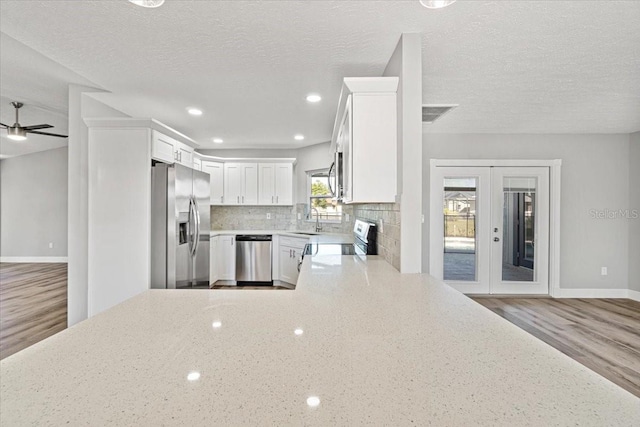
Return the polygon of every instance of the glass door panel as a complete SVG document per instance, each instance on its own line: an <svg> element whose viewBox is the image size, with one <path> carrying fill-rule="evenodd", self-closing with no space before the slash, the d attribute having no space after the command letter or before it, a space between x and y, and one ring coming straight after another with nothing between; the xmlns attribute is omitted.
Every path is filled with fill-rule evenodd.
<svg viewBox="0 0 640 427"><path fill-rule="evenodd" d="M490 251L489 239L490 235L490 168L474 167L444 167L433 170L431 185L432 199L438 201L431 204L430 211L433 235L430 239L431 263L431 274L464 293L472 293L476 294L489 293Z"/></svg>
<svg viewBox="0 0 640 427"><path fill-rule="evenodd" d="M491 266L491 293L518 294L548 294L548 250L549 210L549 179L548 168L527 167L519 168L492 168L492 225L493 229Z"/></svg>
<svg viewBox="0 0 640 427"><path fill-rule="evenodd" d="M444 280L465 281L477 281L476 225L475 216L476 212L477 178L473 177L467 178L460 178L444 177L444 202L443 211L444 233L443 258L444 256L443 275Z"/></svg>

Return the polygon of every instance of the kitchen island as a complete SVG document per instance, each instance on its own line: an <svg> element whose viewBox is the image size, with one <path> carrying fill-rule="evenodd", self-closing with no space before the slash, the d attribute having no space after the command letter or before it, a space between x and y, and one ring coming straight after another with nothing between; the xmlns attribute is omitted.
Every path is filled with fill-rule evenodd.
<svg viewBox="0 0 640 427"><path fill-rule="evenodd" d="M5 425L344 425L548 425L640 426L640 400L429 275L401 275L380 257L334 256L305 257L296 291L200 290L150 290L76 325L0 362L0 424Z"/></svg>

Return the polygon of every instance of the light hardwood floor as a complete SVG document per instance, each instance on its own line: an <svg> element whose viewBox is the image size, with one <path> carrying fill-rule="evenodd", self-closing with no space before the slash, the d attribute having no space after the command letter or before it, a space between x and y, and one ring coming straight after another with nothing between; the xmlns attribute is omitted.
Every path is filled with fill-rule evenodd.
<svg viewBox="0 0 640 427"><path fill-rule="evenodd" d="M497 298L475 297L474 300L526 331L635 395L640 397L640 302L627 299L561 299L539 298Z"/></svg>
<svg viewBox="0 0 640 427"><path fill-rule="evenodd" d="M0 263L0 360L11 355L66 328L67 324L67 264L54 263Z"/></svg>

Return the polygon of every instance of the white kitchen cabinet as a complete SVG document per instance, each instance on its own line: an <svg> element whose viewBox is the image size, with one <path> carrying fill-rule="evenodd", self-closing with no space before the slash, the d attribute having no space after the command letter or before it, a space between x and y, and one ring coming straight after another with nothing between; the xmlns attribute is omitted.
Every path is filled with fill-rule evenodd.
<svg viewBox="0 0 640 427"><path fill-rule="evenodd" d="M220 280L219 278L220 274L219 273L220 271L218 259L219 259L219 254L218 250L219 246L219 236L214 236L210 238L210 257L211 255L210 264L210 284L214 284L216 281Z"/></svg>
<svg viewBox="0 0 640 427"><path fill-rule="evenodd" d="M258 181L259 185L258 198L258 204L263 205L293 205L293 165L290 163L258 163Z"/></svg>
<svg viewBox="0 0 640 427"><path fill-rule="evenodd" d="M172 164L175 162L176 155L174 150L175 140L159 132L154 130L152 132L152 136L151 157L156 160L161 161L165 163Z"/></svg>
<svg viewBox="0 0 640 427"><path fill-rule="evenodd" d="M218 280L235 280L236 264L236 256L235 235L222 235L218 237L217 257L218 273Z"/></svg>
<svg viewBox="0 0 640 427"><path fill-rule="evenodd" d="M202 163L201 159L197 156L196 156L194 152L193 161L193 169L196 170L201 171L202 169Z"/></svg>
<svg viewBox="0 0 640 427"><path fill-rule="evenodd" d="M193 156L194 152L193 148L183 143L160 132L153 130L152 134L151 155L152 159L171 164L177 163L186 166L190 168L194 168L194 160Z"/></svg>
<svg viewBox="0 0 640 427"><path fill-rule="evenodd" d="M258 163L224 163L224 204L235 205L258 205Z"/></svg>
<svg viewBox="0 0 640 427"><path fill-rule="evenodd" d="M206 161L202 161L202 171L208 173L210 176L210 205L221 205L224 201L224 163L220 162Z"/></svg>
<svg viewBox="0 0 640 427"><path fill-rule="evenodd" d="M343 164L343 203L392 203L396 201L397 189L397 93L398 79L394 77L383 77L381 78L345 78L338 114L338 118L332 139L332 146L338 151L342 152Z"/></svg>
<svg viewBox="0 0 640 427"><path fill-rule="evenodd" d="M297 238L281 236L279 240L278 260L279 264L279 280L291 284L296 284L298 279L298 262L301 255L308 240L307 238Z"/></svg>
<svg viewBox="0 0 640 427"><path fill-rule="evenodd" d="M184 166L191 168L193 168L193 152L194 154L193 148L185 144L178 141L175 141L176 162Z"/></svg>

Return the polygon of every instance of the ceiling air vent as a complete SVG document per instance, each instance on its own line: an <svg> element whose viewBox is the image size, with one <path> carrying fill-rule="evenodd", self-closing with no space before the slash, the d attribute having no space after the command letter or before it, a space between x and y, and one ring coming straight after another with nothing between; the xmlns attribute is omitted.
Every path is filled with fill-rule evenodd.
<svg viewBox="0 0 640 427"><path fill-rule="evenodd" d="M425 123L432 123L454 108L458 106L457 104L453 104L449 105L422 105L422 121Z"/></svg>

